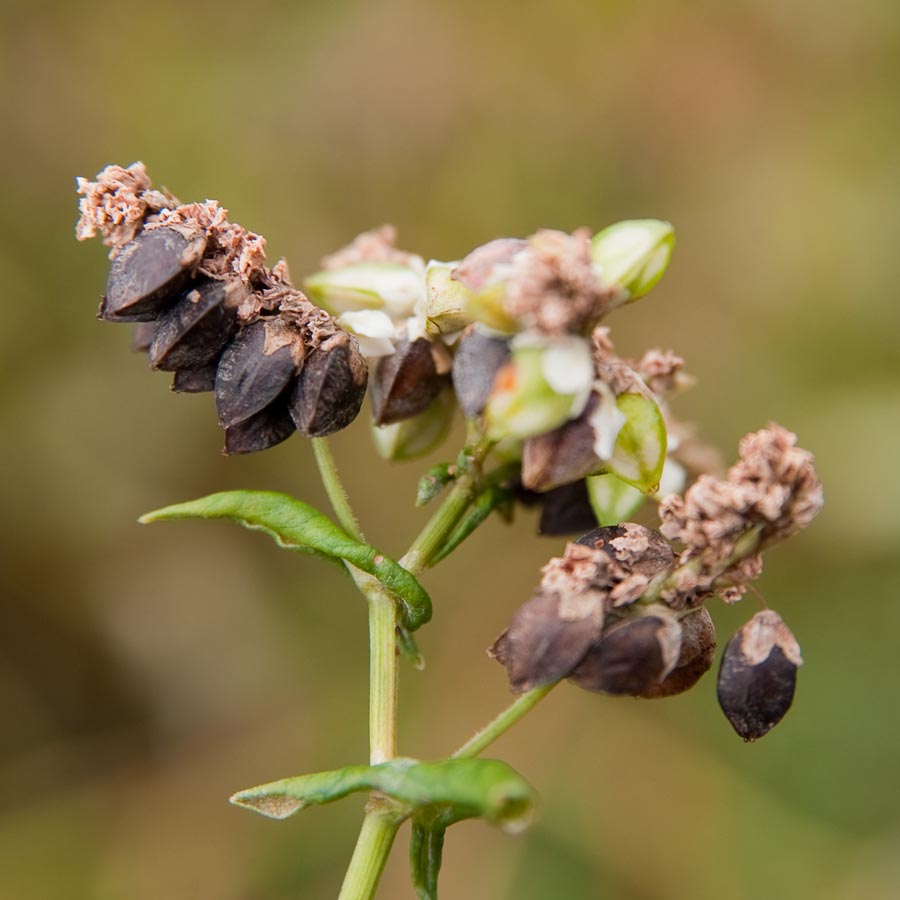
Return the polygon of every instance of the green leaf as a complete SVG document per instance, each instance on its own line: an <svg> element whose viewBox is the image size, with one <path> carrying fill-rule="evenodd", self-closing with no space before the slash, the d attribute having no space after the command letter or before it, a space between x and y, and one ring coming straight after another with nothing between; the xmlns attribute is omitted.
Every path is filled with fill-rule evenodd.
<svg viewBox="0 0 900 900"><path fill-rule="evenodd" d="M410 863L412 882L419 900L437 900L437 882L442 860L443 845L447 825L439 818L437 822L427 822L418 817L413 821L410 844Z"/></svg>
<svg viewBox="0 0 900 900"><path fill-rule="evenodd" d="M643 394L635 393L623 393L617 397L617 406L627 419L619 432L613 451L613 455L607 466L611 472L643 493L650 494L657 492L666 454L667 440L665 424L660 409L653 399Z"/></svg>
<svg viewBox="0 0 900 900"><path fill-rule="evenodd" d="M284 494L264 491L233 491L213 494L196 500L163 508L146 514L139 521L145 524L160 521L182 519L230 519L250 529L266 532L281 547L310 553L322 557L343 560L374 577L400 600L402 624L412 632L430 620L432 612L430 597L414 576L396 562L369 545L351 538L327 517L311 506Z"/></svg>
<svg viewBox="0 0 900 900"><path fill-rule="evenodd" d="M590 504L600 526L616 525L629 519L645 501L645 494L611 473L586 478L586 482Z"/></svg>
<svg viewBox="0 0 900 900"><path fill-rule="evenodd" d="M336 770L289 778L241 791L231 797L232 803L277 819L283 819L308 806L326 804L356 792L378 791L411 808L413 813L426 815L431 820L439 818L447 824L468 818L482 818L509 831L519 831L527 825L533 812L535 793L525 780L508 765L498 760L454 758L432 763L406 758L398 758L375 766L351 766Z"/></svg>

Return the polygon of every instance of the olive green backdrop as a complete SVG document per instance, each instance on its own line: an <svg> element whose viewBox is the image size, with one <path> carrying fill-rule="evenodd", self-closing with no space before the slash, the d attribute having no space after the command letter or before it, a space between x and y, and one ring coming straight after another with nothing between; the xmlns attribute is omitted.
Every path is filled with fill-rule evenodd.
<svg viewBox="0 0 900 900"><path fill-rule="evenodd" d="M450 832L441 895L448 900L890 899L900 895L899 541L900 535L897 247L900 206L900 9L894 1L745 0L518 3L330 2L6 2L1 5L0 454L0 899L5 900L314 900L335 896L362 810L354 798L277 824L227 806L230 792L264 780L363 760L366 753L366 646L364 605L332 571L224 523L135 524L143 511L229 486L283 489L324 507L308 446L298 437L257 457L224 459L210 396L176 396L128 350L128 329L94 320L107 262L99 242L76 245L74 177L139 159L183 200L216 197L300 274L361 230L391 220L407 248L448 260L493 237L651 216L673 220L680 240L669 274L653 294L611 321L619 348L628 355L655 343L679 349L700 383L676 405L733 459L737 438L775 418L817 454L827 508L809 532L770 554L760 589L794 629L806 655L794 710L772 736L745 747L717 710L712 675L688 695L657 703L602 698L563 686L496 747L542 792L541 819L515 840L477 822ZM421 638L429 668L402 672L401 752L426 757L445 754L508 701L502 670L483 653L562 542L533 538L534 519L524 514L512 529L493 521L427 580L437 611ZM424 518L411 504L421 464L393 468L375 459L363 419L333 442L355 503L373 541L398 555ZM409 898L403 831L380 897ZM752 614L753 600L715 612L723 637Z"/></svg>

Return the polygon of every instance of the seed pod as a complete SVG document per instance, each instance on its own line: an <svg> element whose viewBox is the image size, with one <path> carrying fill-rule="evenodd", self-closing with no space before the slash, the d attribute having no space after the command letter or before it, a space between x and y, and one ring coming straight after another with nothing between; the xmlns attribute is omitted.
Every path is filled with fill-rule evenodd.
<svg viewBox="0 0 900 900"><path fill-rule="evenodd" d="M368 369L355 338L342 330L327 339L306 357L291 393L288 404L293 421L300 432L309 437L321 437L337 432L351 423L359 413L365 394L368 377Z"/></svg>
<svg viewBox="0 0 900 900"><path fill-rule="evenodd" d="M725 648L720 666L717 691L719 704L735 731L746 741L753 741L767 734L783 717L791 706L795 690L797 668L803 664L799 645L779 615L770 609L758 613L731 638Z"/></svg>
<svg viewBox="0 0 900 900"><path fill-rule="evenodd" d="M673 616L662 610L654 614L625 618L604 631L599 641L588 653L572 674L573 681L584 689L618 695L639 696L661 683L673 669L679 656L681 647L681 627Z"/></svg>
<svg viewBox="0 0 900 900"><path fill-rule="evenodd" d="M284 391L297 369L289 335L278 320L261 319L243 329L225 349L218 365L215 389L217 411L220 424L227 428L244 421L262 410Z"/></svg>
<svg viewBox="0 0 900 900"><path fill-rule="evenodd" d="M217 360L205 367L197 369L184 369L175 371L171 389L175 392L194 393L210 392L215 390L217 367Z"/></svg>
<svg viewBox="0 0 900 900"><path fill-rule="evenodd" d="M577 594L567 594L539 589L537 593L516 612L508 628L487 652L506 668L511 688L516 692L523 692L537 686L555 681L569 674L600 635L603 623L604 603L601 593L588 591Z"/></svg>
<svg viewBox="0 0 900 900"><path fill-rule="evenodd" d="M106 291L98 316L102 319L114 321L152 321L178 298L188 285L204 251L206 239L202 233L189 239L173 228L165 227L144 232L122 248L111 264Z"/></svg>
<svg viewBox="0 0 900 900"><path fill-rule="evenodd" d="M638 696L647 699L662 698L682 693L693 687L712 666L716 644L716 633L712 619L704 606L680 619L682 631L681 651L675 667L661 683L652 685Z"/></svg>
<svg viewBox="0 0 900 900"><path fill-rule="evenodd" d="M538 528L538 534L545 536L559 536L580 533L596 524L596 520L590 504L584 479L554 489L542 494L532 494L542 505Z"/></svg>
<svg viewBox="0 0 900 900"><path fill-rule="evenodd" d="M173 308L160 317L149 352L150 365L154 368L168 371L204 367L219 355L237 325L237 307L246 292L240 281L225 282L209 280L198 284L182 296Z"/></svg>
<svg viewBox="0 0 900 900"><path fill-rule="evenodd" d="M466 418L471 419L481 414L484 409L493 386L496 373L510 358L509 344L507 340L486 335L475 328L470 326L459 340L453 362L452 375L453 386L461 408Z"/></svg>
<svg viewBox="0 0 900 900"><path fill-rule="evenodd" d="M286 403L286 396L282 396L259 412L225 429L225 443L224 452L228 455L248 453L266 449L281 443L297 430Z"/></svg>
<svg viewBox="0 0 900 900"><path fill-rule="evenodd" d="M590 419L599 402L599 395L593 392L584 410L577 418L569 420L554 430L527 438L524 443L522 466L522 482L527 488L538 491L545 491L583 478L597 471L602 464L594 449L595 434Z"/></svg>
<svg viewBox="0 0 900 900"><path fill-rule="evenodd" d="M437 372L430 343L425 337L410 341L406 337L398 342L394 353L381 359L376 367L371 387L371 395L374 423L378 426L392 424L422 412L438 394L445 380Z"/></svg>

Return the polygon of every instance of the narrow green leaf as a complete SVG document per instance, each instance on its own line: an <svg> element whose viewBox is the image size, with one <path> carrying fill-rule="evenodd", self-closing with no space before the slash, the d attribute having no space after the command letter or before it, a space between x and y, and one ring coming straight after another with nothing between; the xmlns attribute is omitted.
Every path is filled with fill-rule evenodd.
<svg viewBox="0 0 900 900"><path fill-rule="evenodd" d="M284 494L262 491L233 491L213 494L196 500L174 505L148 513L140 518L141 523L180 519L230 519L250 529L266 532L283 548L312 553L321 557L341 559L374 577L400 599L403 625L412 632L430 620L432 612L431 602L428 594L414 576L396 562L369 545L351 538L327 517L311 506Z"/></svg>
<svg viewBox="0 0 900 900"><path fill-rule="evenodd" d="M535 794L526 781L507 764L497 760L455 758L428 764L403 757L372 766L350 766L342 769L285 779L238 792L231 798L231 802L273 818L283 819L308 806L329 803L355 792L378 791L410 807L414 811L439 816L448 823L474 817L485 819L509 831L519 831L527 825L534 808Z"/></svg>
<svg viewBox="0 0 900 900"><path fill-rule="evenodd" d="M651 397L637 393L625 393L617 396L617 407L627 418L618 435L608 467L614 474L643 493L653 494L657 491L665 460L667 441L665 424L659 407Z"/></svg>
<svg viewBox="0 0 900 900"><path fill-rule="evenodd" d="M443 822L429 823L417 819L413 821L410 844L410 863L412 883L419 900L437 900L437 882L442 860L442 855L446 826Z"/></svg>

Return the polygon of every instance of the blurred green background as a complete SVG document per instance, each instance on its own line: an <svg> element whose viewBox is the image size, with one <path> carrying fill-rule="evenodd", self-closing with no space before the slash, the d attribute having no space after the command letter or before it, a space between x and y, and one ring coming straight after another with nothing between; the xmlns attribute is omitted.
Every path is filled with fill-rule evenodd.
<svg viewBox="0 0 900 900"><path fill-rule="evenodd" d="M732 458L740 435L778 419L814 452L826 489L827 509L807 534L769 554L760 588L797 634L806 656L794 709L772 736L745 747L718 712L712 675L688 695L657 703L607 699L564 686L496 746L542 793L541 819L516 840L477 822L454 827L447 842L442 898L654 900L895 898L900 895L900 602L900 488L889 459L900 438L900 309L895 292L900 189L900 8L894 0L823 4L805 0L506 3L331 2L57 3L0 3L2 370L0 713L0 895L1 900L312 900L336 896L362 810L354 799L277 824L227 806L230 792L264 780L364 760L366 752L365 609L348 585L313 560L280 552L264 538L221 523L135 524L143 511L229 486L286 490L324 507L308 447L299 437L256 457L224 459L210 396L176 396L128 350L128 330L94 320L107 265L101 244L76 245L74 177L142 158L154 179L186 200L216 197L300 274L361 230L391 220L407 248L448 260L493 237L651 216L673 220L680 240L669 275L651 296L613 318L613 335L625 355L659 344L680 350L700 384L676 405ZM421 635L427 671L403 670L401 752L426 758L447 753L509 700L502 671L484 653L562 542L536 539L527 513L510 529L494 521L425 581L436 602L435 620ZM333 443L369 537L397 555L424 519L411 505L421 464L394 468L375 460L362 419ZM409 898L403 831L379 896ZM714 612L724 638L756 609L753 600Z"/></svg>

